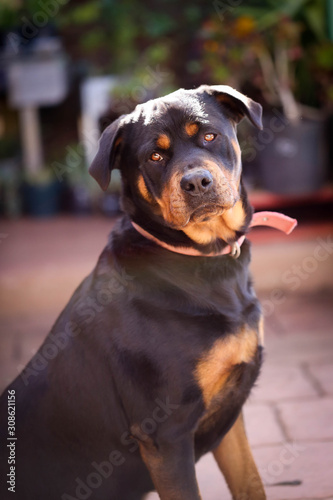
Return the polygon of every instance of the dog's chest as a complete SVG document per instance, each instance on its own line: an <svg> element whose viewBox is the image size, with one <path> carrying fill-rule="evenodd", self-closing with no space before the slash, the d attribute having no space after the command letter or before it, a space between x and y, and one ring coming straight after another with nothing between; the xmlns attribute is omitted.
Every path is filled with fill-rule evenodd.
<svg viewBox="0 0 333 500"><path fill-rule="evenodd" d="M257 331L245 326L236 334L227 336L217 340L209 350L205 352L197 364L195 371L195 378L201 390L206 410L208 410L216 398L222 393L224 388L234 369L243 363L249 363L254 358L258 345L258 335Z"/></svg>
<svg viewBox="0 0 333 500"><path fill-rule="evenodd" d="M201 359L196 370L196 379L201 390L205 408L198 420L195 435L195 448L196 458L213 449L232 426L249 394L260 370L262 349L258 340L257 331L245 327L238 335L222 340L216 341L214 345Z"/></svg>

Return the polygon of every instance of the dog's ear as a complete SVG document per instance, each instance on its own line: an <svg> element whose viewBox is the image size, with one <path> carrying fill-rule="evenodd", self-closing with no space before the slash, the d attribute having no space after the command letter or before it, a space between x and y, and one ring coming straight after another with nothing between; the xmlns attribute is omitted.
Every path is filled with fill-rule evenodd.
<svg viewBox="0 0 333 500"><path fill-rule="evenodd" d="M122 120L123 116L122 116L110 124L104 131L99 141L99 147L96 155L89 169L90 174L98 183L104 191L108 188L111 177L111 170L117 166L119 162L119 157L122 138L121 131L122 133Z"/></svg>
<svg viewBox="0 0 333 500"><path fill-rule="evenodd" d="M250 120L257 128L261 129L263 128L262 121L262 106L248 97L229 86L225 85L216 85L212 86L204 86L204 90L211 95L229 111L233 119L238 123L243 118L247 116Z"/></svg>

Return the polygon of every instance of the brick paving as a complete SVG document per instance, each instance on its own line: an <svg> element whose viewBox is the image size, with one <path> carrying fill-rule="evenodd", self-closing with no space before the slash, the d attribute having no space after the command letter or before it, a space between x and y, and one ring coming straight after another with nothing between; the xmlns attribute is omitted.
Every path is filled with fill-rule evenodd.
<svg viewBox="0 0 333 500"><path fill-rule="evenodd" d="M267 239L255 243L253 268L256 286L266 311L266 359L259 382L253 390L245 409L246 424L250 442L270 500L333 500L333 271L333 259L332 254L293 292L279 277L291 268L291 263L302 263L307 254L312 256L318 240L313 236L303 242L298 239L267 243ZM27 220L1 224L1 232L9 235L0 243L0 390L12 380L39 346L61 309L65 305L76 286L95 264L112 224L108 219L95 218L81 219L68 218L49 221ZM203 499L212 500L230 499L226 485L211 455L202 458L196 468ZM284 291L282 295L271 295L275 286ZM158 499L157 494L150 494L146 500ZM273 261L274 275L269 276ZM288 482L295 485L275 485Z"/></svg>

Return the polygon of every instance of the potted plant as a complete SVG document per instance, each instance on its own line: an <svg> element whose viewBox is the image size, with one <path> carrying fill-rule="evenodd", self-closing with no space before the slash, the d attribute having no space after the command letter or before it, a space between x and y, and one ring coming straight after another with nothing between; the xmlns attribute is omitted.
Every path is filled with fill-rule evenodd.
<svg viewBox="0 0 333 500"><path fill-rule="evenodd" d="M315 97L316 82L312 75L317 73L313 57L314 52L326 43L325 34L325 18L324 3L316 0L304 0L298 3L282 2L278 5L270 0L260 12L252 11L252 16L256 16L256 33L253 38L252 46L256 64L255 79L269 108L264 117L264 130L257 135L258 160L263 187L274 192L293 194L309 192L318 189L324 184L326 177L327 160L325 144L325 114L312 104L320 104ZM284 117L277 122L273 112L281 111Z"/></svg>
<svg viewBox="0 0 333 500"><path fill-rule="evenodd" d="M114 215L118 213L120 208L119 206L120 176L113 175L113 182L106 194L102 193L94 180L89 174L85 160L85 156L82 147L82 143L68 145L66 148L68 154L60 161L54 161L51 163L54 176L56 177L58 182L62 187L66 204L65 209L77 215L85 215L94 212L101 212L108 215Z"/></svg>
<svg viewBox="0 0 333 500"><path fill-rule="evenodd" d="M280 193L301 193L311 191L321 187L326 178L325 123L326 116L323 108L332 97L332 83L328 75L332 76L333 62L333 50L326 34L325 17L325 3L320 0L301 0L297 2L267 0L263 2L249 2L230 11L228 20L225 18L218 29L214 28L214 22L204 28L204 61L209 62L208 67L215 78L220 74L223 79L249 93L263 104L265 110L264 117L264 130L255 135L249 136L253 132L246 132L242 142L245 143L245 159L250 163L256 161L261 173L260 178L264 188ZM321 99L319 95L325 95L325 99Z"/></svg>
<svg viewBox="0 0 333 500"><path fill-rule="evenodd" d="M20 163L19 154L20 148L17 140L12 137L2 137L0 140L0 188L1 212L10 217L15 217L19 215L21 210L20 198L19 197L20 173L20 168L19 170Z"/></svg>
<svg viewBox="0 0 333 500"><path fill-rule="evenodd" d="M22 189L23 208L28 215L39 217L52 216L57 214L60 209L61 189L61 185L55 176L52 169L45 167L45 168L35 173L27 173L23 174Z"/></svg>

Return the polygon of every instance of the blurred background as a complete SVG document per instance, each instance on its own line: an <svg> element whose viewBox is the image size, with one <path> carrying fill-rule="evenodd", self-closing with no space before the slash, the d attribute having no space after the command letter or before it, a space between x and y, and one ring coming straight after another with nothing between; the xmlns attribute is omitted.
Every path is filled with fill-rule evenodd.
<svg viewBox="0 0 333 500"><path fill-rule="evenodd" d="M137 103L168 93L180 87L190 88L203 84L229 84L260 102L265 110L265 131L259 132L243 126L240 133L246 182L253 192L253 204L296 203L313 206L332 202L333 192L330 183L332 179L333 47L333 8L331 0L213 0L183 1L181 8L177 1L101 0L2 0L0 7L0 213L7 217L16 218L26 214L38 216L66 213L84 214L117 212L119 179L114 179L110 191L103 196L86 173L95 151L100 131L119 115L131 111Z"/></svg>
<svg viewBox="0 0 333 500"><path fill-rule="evenodd" d="M264 130L258 131L243 121L239 128L239 139L243 152L244 177L254 209L278 210L299 219L299 227L288 237L267 229L254 229L249 236L253 243L252 271L266 319L267 357L261 380L246 408L249 436L268 489L268 497L276 500L333 499L333 480L329 472L333 467L333 152L333 0L172 0L0 0L0 389L4 389L38 348L56 318L83 277L93 268L119 212L120 172L113 172L110 189L104 194L87 172L102 130L118 116L133 110L136 104L183 87L192 88L201 84L229 84L261 103L264 109ZM209 457L199 464L199 478L204 498L217 500L226 487ZM296 441L301 448L287 448ZM285 461L286 449L292 459Z"/></svg>

